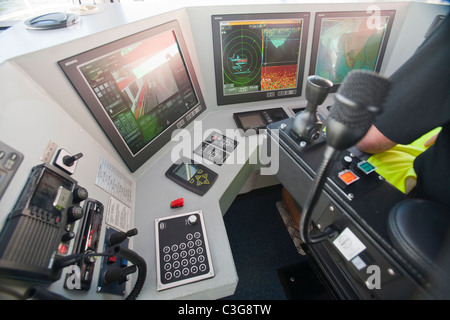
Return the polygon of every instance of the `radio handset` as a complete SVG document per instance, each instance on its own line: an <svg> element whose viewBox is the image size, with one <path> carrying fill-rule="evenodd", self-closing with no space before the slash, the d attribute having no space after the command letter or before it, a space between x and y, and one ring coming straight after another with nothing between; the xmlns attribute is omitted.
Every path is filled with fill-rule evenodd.
<svg viewBox="0 0 450 320"><path fill-rule="evenodd" d="M84 213L80 210L79 203L87 198L88 194L86 190L78 185L67 173L50 164L45 163L33 167L26 183L12 211L7 218L6 223L0 235L0 276L13 278L37 280L51 282L58 280L61 275L61 270L54 270L53 264L67 252L59 250L68 238L66 226L81 218Z"/></svg>

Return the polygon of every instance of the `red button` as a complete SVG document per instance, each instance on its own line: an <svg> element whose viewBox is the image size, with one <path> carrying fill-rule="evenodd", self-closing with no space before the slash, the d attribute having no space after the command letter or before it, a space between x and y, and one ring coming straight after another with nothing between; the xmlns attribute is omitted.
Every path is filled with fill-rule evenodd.
<svg viewBox="0 0 450 320"><path fill-rule="evenodd" d="M184 206L184 199L182 198L178 198L180 199L177 199L171 202L170 206L171 208L182 207Z"/></svg>
<svg viewBox="0 0 450 320"><path fill-rule="evenodd" d="M111 264L116 262L116 256L112 256L108 257L108 263Z"/></svg>
<svg viewBox="0 0 450 320"><path fill-rule="evenodd" d="M67 253L68 249L68 247L66 245L60 244L58 248L58 252L61 254L63 254Z"/></svg>

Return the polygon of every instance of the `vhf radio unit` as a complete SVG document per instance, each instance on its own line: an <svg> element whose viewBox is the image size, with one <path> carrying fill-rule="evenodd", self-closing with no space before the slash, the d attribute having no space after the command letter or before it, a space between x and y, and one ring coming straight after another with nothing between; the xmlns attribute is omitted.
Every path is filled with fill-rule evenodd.
<svg viewBox="0 0 450 320"><path fill-rule="evenodd" d="M57 270L53 268L55 262L65 254L64 250L58 249L73 238L73 224L84 215L83 208L78 204L89 196L86 189L78 186L76 181L67 174L53 165L45 163L33 167L26 183L12 211L7 218L5 225L0 235L0 276L10 278L48 282L54 282L60 278L62 270Z"/></svg>

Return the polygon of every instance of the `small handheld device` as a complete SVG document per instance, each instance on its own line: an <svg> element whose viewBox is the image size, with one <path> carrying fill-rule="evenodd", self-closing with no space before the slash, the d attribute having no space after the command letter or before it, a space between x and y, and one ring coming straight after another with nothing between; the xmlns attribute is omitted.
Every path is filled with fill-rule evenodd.
<svg viewBox="0 0 450 320"><path fill-rule="evenodd" d="M183 158L180 164L174 163L166 172L166 176L173 181L185 188L199 195L203 196L211 187L214 183L218 176L218 174L206 167L200 164L196 163L192 160L187 158Z"/></svg>

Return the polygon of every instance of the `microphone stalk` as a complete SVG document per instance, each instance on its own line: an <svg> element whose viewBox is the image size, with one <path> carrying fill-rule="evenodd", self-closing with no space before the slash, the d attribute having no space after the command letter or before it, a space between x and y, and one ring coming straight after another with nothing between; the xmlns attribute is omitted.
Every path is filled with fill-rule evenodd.
<svg viewBox="0 0 450 320"><path fill-rule="evenodd" d="M326 229L323 233L314 236L311 236L309 228L311 223L312 211L320 197L321 193L330 169L338 158L341 152L328 145L324 153L323 159L317 171L315 181L314 179L313 185L310 189L302 211L299 225L300 237L302 242L311 244L320 242L328 238L331 238L337 235L337 231L333 230L330 228Z"/></svg>
<svg viewBox="0 0 450 320"><path fill-rule="evenodd" d="M335 96L336 100L327 119L327 128L326 133L327 147L324 153L322 163L317 171L315 179L306 200L303 208L299 225L300 236L302 241L310 244L317 243L337 235L338 232L329 227L318 234L310 235L310 228L313 210L322 193L321 191L331 168L338 158L342 150L348 149L362 139L369 129L375 119L375 116L381 112L384 101L390 89L391 83L389 79L380 76L374 73L362 70L353 70L347 75Z"/></svg>

